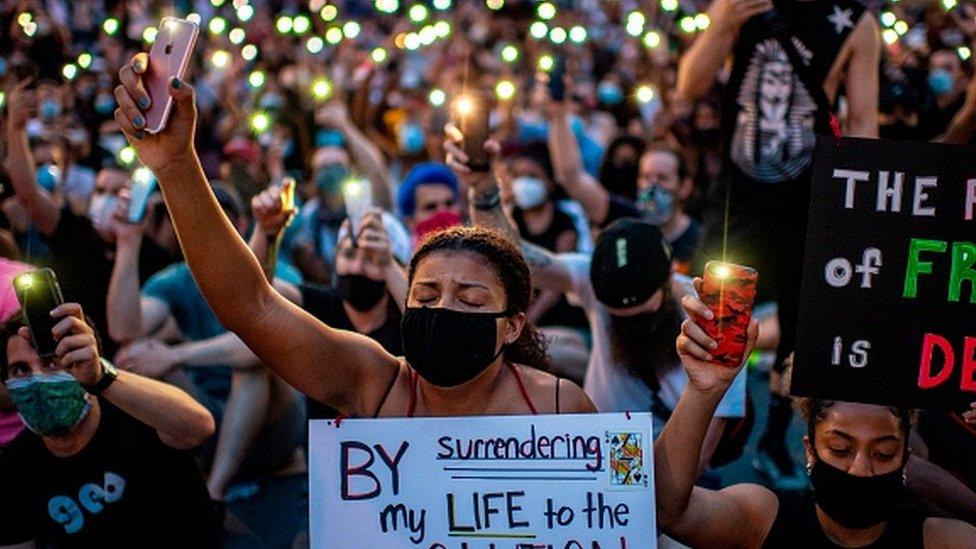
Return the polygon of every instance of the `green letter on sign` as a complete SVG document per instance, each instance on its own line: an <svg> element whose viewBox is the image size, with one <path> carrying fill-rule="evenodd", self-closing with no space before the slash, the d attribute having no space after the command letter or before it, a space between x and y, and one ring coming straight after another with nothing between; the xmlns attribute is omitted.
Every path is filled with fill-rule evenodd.
<svg viewBox="0 0 976 549"><path fill-rule="evenodd" d="M954 242L952 250L952 266L949 284L949 302L958 302L961 296L963 281L967 280L971 283L970 290L970 303L976 304L976 270L972 269L976 261L976 244L969 242Z"/></svg>
<svg viewBox="0 0 976 549"><path fill-rule="evenodd" d="M921 274L932 274L932 262L922 261L919 258L920 253L927 251L943 253L947 250L947 241L920 239L912 239L910 244L908 261L903 294L905 298L915 298L917 295L917 277Z"/></svg>

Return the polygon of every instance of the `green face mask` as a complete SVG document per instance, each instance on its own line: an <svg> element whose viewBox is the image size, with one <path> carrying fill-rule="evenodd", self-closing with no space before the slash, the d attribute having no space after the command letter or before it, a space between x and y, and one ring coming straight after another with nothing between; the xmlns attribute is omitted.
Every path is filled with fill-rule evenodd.
<svg viewBox="0 0 976 549"><path fill-rule="evenodd" d="M48 375L32 375L26 378L8 379L6 385L18 412L25 425L32 431L41 436L57 436L69 431L82 421L90 409L90 403L86 392L71 374L63 371Z"/></svg>

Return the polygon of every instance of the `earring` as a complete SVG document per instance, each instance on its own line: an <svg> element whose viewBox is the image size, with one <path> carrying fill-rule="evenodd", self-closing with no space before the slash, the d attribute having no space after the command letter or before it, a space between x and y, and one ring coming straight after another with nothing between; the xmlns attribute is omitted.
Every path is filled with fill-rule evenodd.
<svg viewBox="0 0 976 549"><path fill-rule="evenodd" d="M813 464L812 462L808 462L806 466L806 470L807 474L808 477L812 476Z"/></svg>
<svg viewBox="0 0 976 549"><path fill-rule="evenodd" d="M907 486L907 473L903 468L902 473L903 486Z"/></svg>

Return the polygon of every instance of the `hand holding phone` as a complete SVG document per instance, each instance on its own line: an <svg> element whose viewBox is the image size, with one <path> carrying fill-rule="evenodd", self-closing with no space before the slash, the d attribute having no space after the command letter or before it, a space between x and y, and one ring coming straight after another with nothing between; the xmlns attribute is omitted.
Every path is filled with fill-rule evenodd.
<svg viewBox="0 0 976 549"><path fill-rule="evenodd" d="M701 317L697 321L706 334L718 343L718 347L712 351L713 361L727 367L736 368L742 364L748 337L748 331L758 278L757 272L753 268L717 261L711 261L706 264L701 291L700 299L712 312L714 317L711 321Z"/></svg>
<svg viewBox="0 0 976 549"><path fill-rule="evenodd" d="M467 166L472 170L484 172L489 170L490 158L484 146L490 135L490 116L492 104L492 95L482 92L467 92L454 103L453 114L455 121L454 125L462 132L462 150L468 158Z"/></svg>
<svg viewBox="0 0 976 549"><path fill-rule="evenodd" d="M65 302L54 273L51 269L45 268L17 275L13 280L14 289L21 306L23 318L29 329L34 347L41 358L49 358L54 356L57 345L52 331L58 319L54 319L51 315L52 310Z"/></svg>
<svg viewBox="0 0 976 549"><path fill-rule="evenodd" d="M144 112L146 124L145 131L151 134L160 133L165 127L174 101L169 93L170 82L174 77L183 80L199 33L197 24L187 20L173 17L165 17L160 24L157 37L149 53L149 63L146 71L142 76L143 84L151 102L148 109Z"/></svg>
<svg viewBox="0 0 976 549"><path fill-rule="evenodd" d="M127 218L128 223L135 224L141 223L145 217L149 199L155 191L157 187L157 181L154 175L148 168L140 167L134 171L131 184L129 208Z"/></svg>
<svg viewBox="0 0 976 549"><path fill-rule="evenodd" d="M363 215L373 206L372 189L369 181L365 179L355 179L343 183L343 193L346 213L350 222L351 237L354 244L359 235Z"/></svg>
<svg viewBox="0 0 976 549"><path fill-rule="evenodd" d="M561 102L565 100L566 96L566 87L565 83L566 75L566 66L564 57L561 54L554 57L553 67L548 76L548 86L550 98L554 101Z"/></svg>

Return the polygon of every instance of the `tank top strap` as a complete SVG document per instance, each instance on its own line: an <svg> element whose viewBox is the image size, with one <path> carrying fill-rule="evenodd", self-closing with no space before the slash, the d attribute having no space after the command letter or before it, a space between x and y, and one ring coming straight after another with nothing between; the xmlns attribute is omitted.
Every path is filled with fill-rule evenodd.
<svg viewBox="0 0 976 549"><path fill-rule="evenodd" d="M415 410L417 402L417 391L418 375L413 368L409 368L410 375L409 392L410 398L406 417L414 417Z"/></svg>
<svg viewBox="0 0 976 549"><path fill-rule="evenodd" d="M528 394L517 368L512 364L508 362L504 362L508 367L515 378L521 394L527 405L533 415L538 415L538 412Z"/></svg>

